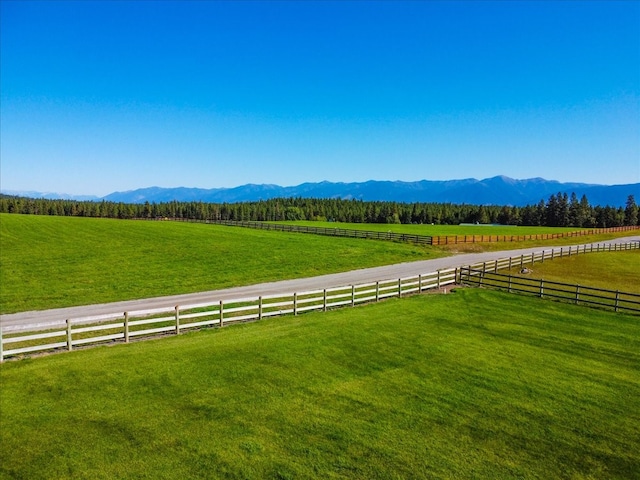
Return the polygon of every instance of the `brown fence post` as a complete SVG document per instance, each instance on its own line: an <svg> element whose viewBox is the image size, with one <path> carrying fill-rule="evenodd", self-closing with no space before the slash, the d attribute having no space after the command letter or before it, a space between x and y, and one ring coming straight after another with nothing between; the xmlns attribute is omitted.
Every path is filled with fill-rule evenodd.
<svg viewBox="0 0 640 480"><path fill-rule="evenodd" d="M375 299L377 303L379 300L379 281L377 281L376 284L376 292Z"/></svg>
<svg viewBox="0 0 640 480"><path fill-rule="evenodd" d="M294 292L293 297L293 311L295 317L297 314L297 292Z"/></svg>
<svg viewBox="0 0 640 480"><path fill-rule="evenodd" d="M223 300L220 300L219 303L219 326L222 327L223 327L224 323L223 312Z"/></svg>
<svg viewBox="0 0 640 480"><path fill-rule="evenodd" d="M323 311L326 312L327 310L327 292L326 287L323 291Z"/></svg>
<svg viewBox="0 0 640 480"><path fill-rule="evenodd" d="M401 279L398 279L398 298L401 298L402 294L402 286Z"/></svg>

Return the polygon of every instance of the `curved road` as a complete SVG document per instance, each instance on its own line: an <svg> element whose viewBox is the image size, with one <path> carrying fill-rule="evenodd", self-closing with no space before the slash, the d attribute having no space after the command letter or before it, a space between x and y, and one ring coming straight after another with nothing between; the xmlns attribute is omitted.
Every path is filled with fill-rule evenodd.
<svg viewBox="0 0 640 480"><path fill-rule="evenodd" d="M33 326L50 327L56 324L63 324L67 318L71 319L117 313L160 308L172 308L176 305L188 305L244 298L255 298L262 296L308 291L410 277L433 272L442 269L454 268L537 252L545 251L550 253L552 248L538 247L524 249L454 255L449 257L356 270L348 272L274 282L196 293L73 307L0 315L0 325L4 331L16 331L23 330L25 325L30 326L29 330L34 330ZM636 241L640 242L640 235L601 242L599 244L618 244ZM558 249L562 247L552 247Z"/></svg>

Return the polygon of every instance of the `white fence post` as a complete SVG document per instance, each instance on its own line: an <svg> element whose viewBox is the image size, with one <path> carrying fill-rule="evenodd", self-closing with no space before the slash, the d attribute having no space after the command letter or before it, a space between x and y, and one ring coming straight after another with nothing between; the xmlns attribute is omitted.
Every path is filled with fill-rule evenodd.
<svg viewBox="0 0 640 480"><path fill-rule="evenodd" d="M68 351L72 351L72 336L71 321L70 319L66 319L67 340L67 345Z"/></svg>
<svg viewBox="0 0 640 480"><path fill-rule="evenodd" d="M2 328L0 325L0 363L2 363L4 359L3 352L2 335Z"/></svg>
<svg viewBox="0 0 640 480"><path fill-rule="evenodd" d="M355 285L352 285L351 305L353 307L355 304Z"/></svg>
<svg viewBox="0 0 640 480"><path fill-rule="evenodd" d="M293 297L293 310L294 316L297 316L297 292L294 292Z"/></svg>
<svg viewBox="0 0 640 480"><path fill-rule="evenodd" d="M180 322L179 307L177 304L175 307L175 331L176 335L179 335L180 333Z"/></svg>
<svg viewBox="0 0 640 480"><path fill-rule="evenodd" d="M219 303L219 326L222 327L223 327L224 323L223 310L223 300L220 300Z"/></svg>
<svg viewBox="0 0 640 480"><path fill-rule="evenodd" d="M402 294L402 288L401 279L398 279L398 298L401 298Z"/></svg>
<svg viewBox="0 0 640 480"><path fill-rule="evenodd" d="M258 299L258 319L261 320L262 320L263 312L263 301L262 296L259 296Z"/></svg>
<svg viewBox="0 0 640 480"><path fill-rule="evenodd" d="M125 343L129 343L129 321L128 312L124 312L124 333Z"/></svg>

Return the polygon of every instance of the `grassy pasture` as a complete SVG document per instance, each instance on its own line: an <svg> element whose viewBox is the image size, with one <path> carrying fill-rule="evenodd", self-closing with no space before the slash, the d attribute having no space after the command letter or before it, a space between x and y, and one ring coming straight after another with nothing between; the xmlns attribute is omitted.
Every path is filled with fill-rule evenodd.
<svg viewBox="0 0 640 480"><path fill-rule="evenodd" d="M621 291L640 294L640 250L631 250L629 251L590 253L583 255L575 255L538 263L530 267L531 273L525 275L519 273L519 268L515 268L510 271L506 270L499 273L511 274L528 278L542 279L555 282L583 285L596 288Z"/></svg>
<svg viewBox="0 0 640 480"><path fill-rule="evenodd" d="M637 478L640 467L640 325L634 317L479 289L463 289L449 295L424 295L351 309L286 317L159 340L79 351L0 365L0 406L2 411L0 478L450 478Z"/></svg>
<svg viewBox="0 0 640 480"><path fill-rule="evenodd" d="M328 222L297 221L295 222L280 222L286 224L326 228L335 228L389 232L433 236L471 236L475 235L496 236L516 236L554 234L578 231L575 227L542 227L520 226L454 225L373 224ZM639 230L629 232L609 233L544 240L531 240L511 242L490 242L462 243L446 245L441 245L434 247L444 252L455 253L469 253L487 251L495 251L540 246L550 247L574 244L595 243L616 238L638 234Z"/></svg>
<svg viewBox="0 0 640 480"><path fill-rule="evenodd" d="M443 256L444 252L427 247L406 244L272 232L204 224L2 214L0 220L0 313L6 313L195 292L291 278L302 277Z"/></svg>
<svg viewBox="0 0 640 480"><path fill-rule="evenodd" d="M325 228L335 228L376 231L412 234L434 236L457 235L530 235L569 232L579 230L573 227L546 227L512 226L502 225L498 226L480 225L441 225L419 224L380 224L358 223L325 222L315 221L291 221L289 222L269 222L272 223L280 223Z"/></svg>

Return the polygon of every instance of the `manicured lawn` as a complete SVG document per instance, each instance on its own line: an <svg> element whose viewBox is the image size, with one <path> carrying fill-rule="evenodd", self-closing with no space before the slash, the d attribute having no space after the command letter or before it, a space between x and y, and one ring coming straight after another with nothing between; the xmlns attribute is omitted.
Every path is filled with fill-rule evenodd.
<svg viewBox="0 0 640 480"><path fill-rule="evenodd" d="M291 278L304 277L442 256L444 252L428 247L396 243L273 232L212 225L155 221L137 221L68 217L14 215L2 214L0 220L0 313L6 313L195 292Z"/></svg>
<svg viewBox="0 0 640 480"><path fill-rule="evenodd" d="M464 289L448 295L424 295L357 308L271 319L256 323L131 344L85 350L5 363L0 368L1 446L0 477L40 479L47 478L339 478L360 479L391 478L636 478L640 469L640 322L634 317L479 289Z"/></svg>

